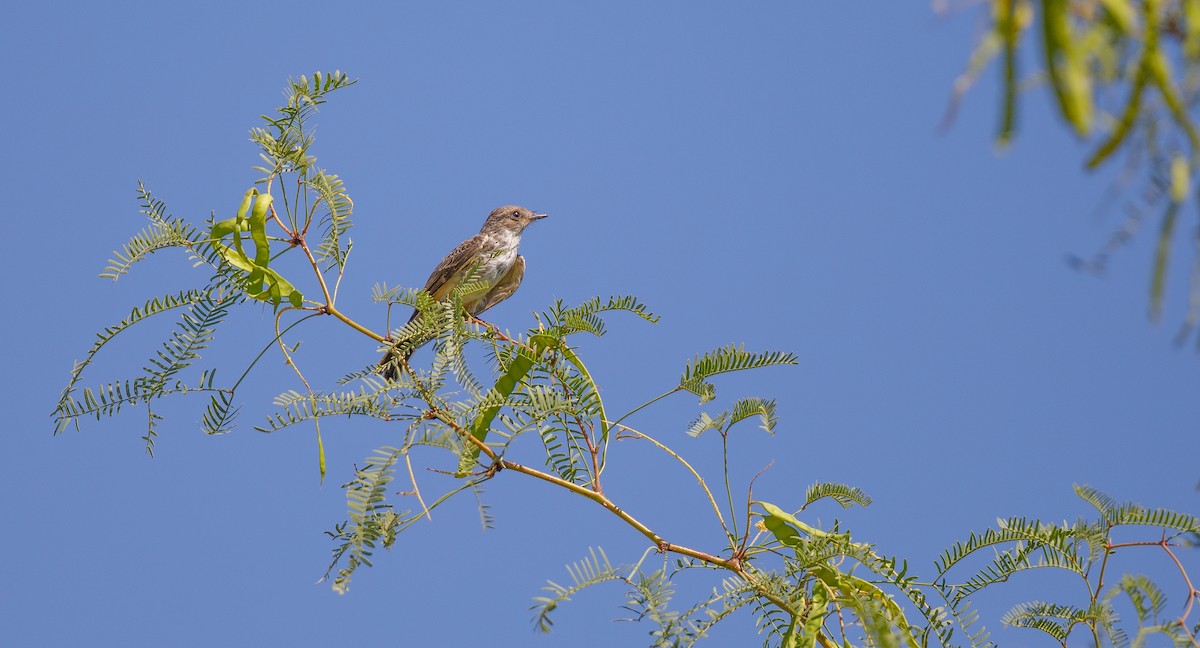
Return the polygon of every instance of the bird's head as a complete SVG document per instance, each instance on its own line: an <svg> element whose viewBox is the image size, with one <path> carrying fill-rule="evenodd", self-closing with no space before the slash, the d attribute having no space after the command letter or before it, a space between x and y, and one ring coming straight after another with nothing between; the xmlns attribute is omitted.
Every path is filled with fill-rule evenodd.
<svg viewBox="0 0 1200 648"><path fill-rule="evenodd" d="M532 212L528 209L518 206L510 205L497 208L490 213L480 232L507 231L518 235L533 221L545 218L548 214Z"/></svg>

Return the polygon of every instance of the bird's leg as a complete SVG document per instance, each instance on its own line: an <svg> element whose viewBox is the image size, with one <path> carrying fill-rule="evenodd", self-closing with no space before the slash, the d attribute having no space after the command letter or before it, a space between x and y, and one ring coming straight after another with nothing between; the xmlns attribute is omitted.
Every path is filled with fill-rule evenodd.
<svg viewBox="0 0 1200 648"><path fill-rule="evenodd" d="M515 342L502 332L500 330L497 326L468 313L468 318L471 323L481 326L488 330L489 334L493 337L505 342Z"/></svg>
<svg viewBox="0 0 1200 648"><path fill-rule="evenodd" d="M483 320L472 314L468 313L467 316L469 321L474 324L485 328L491 337L501 339L506 341L508 340L507 336L503 335L497 326Z"/></svg>

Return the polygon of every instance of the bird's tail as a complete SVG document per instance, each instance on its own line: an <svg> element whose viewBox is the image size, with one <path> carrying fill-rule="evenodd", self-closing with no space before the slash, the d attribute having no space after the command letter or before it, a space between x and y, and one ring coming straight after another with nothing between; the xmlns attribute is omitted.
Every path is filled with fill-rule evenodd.
<svg viewBox="0 0 1200 648"><path fill-rule="evenodd" d="M390 382L396 381L399 377L401 370L407 366L409 360L417 348L411 346L403 352L394 347L386 353L384 355L379 362L377 372L386 380ZM420 316L420 311L415 309L408 322L408 324Z"/></svg>
<svg viewBox="0 0 1200 648"><path fill-rule="evenodd" d="M408 361L412 354L412 350L402 353L398 351L390 351L384 354L379 362L377 371L386 381L395 382L399 377L402 370L407 367Z"/></svg>

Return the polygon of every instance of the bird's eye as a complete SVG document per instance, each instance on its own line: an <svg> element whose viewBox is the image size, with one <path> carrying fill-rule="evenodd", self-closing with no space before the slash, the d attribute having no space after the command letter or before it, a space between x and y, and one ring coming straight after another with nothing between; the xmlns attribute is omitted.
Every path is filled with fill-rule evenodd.
<svg viewBox="0 0 1200 648"><path fill-rule="evenodd" d="M516 219L520 218L520 212L518 211L514 211L511 215L512 218Z"/></svg>

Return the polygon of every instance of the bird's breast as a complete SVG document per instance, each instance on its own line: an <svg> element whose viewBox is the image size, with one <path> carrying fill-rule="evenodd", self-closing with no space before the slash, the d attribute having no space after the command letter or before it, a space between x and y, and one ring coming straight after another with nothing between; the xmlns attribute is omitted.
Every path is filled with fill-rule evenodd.
<svg viewBox="0 0 1200 648"><path fill-rule="evenodd" d="M490 285L494 285L513 265L517 256L517 252L516 248L498 250L488 259L484 262L481 279Z"/></svg>
<svg viewBox="0 0 1200 648"><path fill-rule="evenodd" d="M485 251L480 273L480 280L484 281L490 286L495 284L513 265L516 260L520 237L506 232L499 235L491 235L485 242L484 247Z"/></svg>

